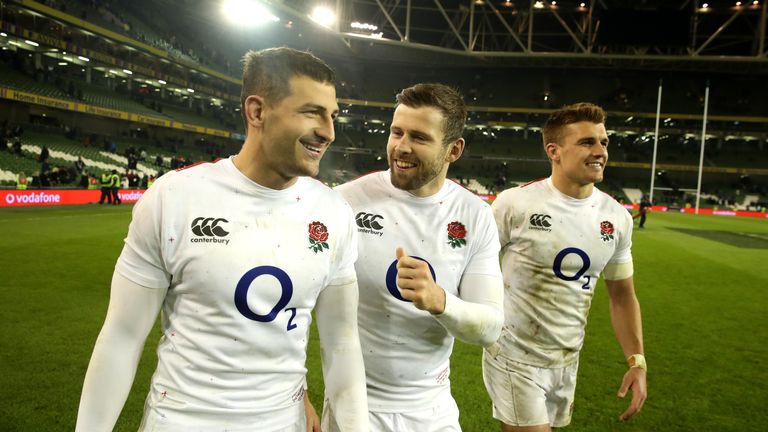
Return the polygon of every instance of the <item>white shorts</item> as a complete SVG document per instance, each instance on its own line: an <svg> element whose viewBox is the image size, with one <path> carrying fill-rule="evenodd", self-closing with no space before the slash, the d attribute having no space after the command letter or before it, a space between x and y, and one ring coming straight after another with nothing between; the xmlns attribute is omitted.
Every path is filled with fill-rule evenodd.
<svg viewBox="0 0 768 432"><path fill-rule="evenodd" d="M177 421L171 422L168 417L162 415L152 408L145 407L144 417L138 431L143 432L210 432L214 431L241 432L306 432L306 418L303 401L288 407L260 415L248 416L248 420L239 420L235 422L223 418L213 419L202 414L197 419L181 422ZM194 416L185 415L186 419Z"/></svg>
<svg viewBox="0 0 768 432"><path fill-rule="evenodd" d="M441 396L435 399L434 404L426 408L413 411L391 412L369 412L370 432L461 432L459 421L459 409L449 391L444 391Z"/></svg>
<svg viewBox="0 0 768 432"><path fill-rule="evenodd" d="M485 385L493 404L493 418L511 426L531 426L547 424L553 427L565 427L571 422L578 367L578 362L562 368L541 368L520 363L506 358L501 354L494 356L484 349L483 356L483 376Z"/></svg>

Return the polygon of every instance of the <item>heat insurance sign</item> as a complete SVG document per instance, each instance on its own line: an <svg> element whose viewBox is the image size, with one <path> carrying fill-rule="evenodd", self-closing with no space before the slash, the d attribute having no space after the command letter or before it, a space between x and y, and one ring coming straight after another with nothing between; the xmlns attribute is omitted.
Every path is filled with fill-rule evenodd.
<svg viewBox="0 0 768 432"><path fill-rule="evenodd" d="M101 194L100 190L0 190L0 207L42 206L55 205L88 204L98 202ZM118 191L122 203L129 203L136 202L143 194L145 190L131 189L127 189Z"/></svg>

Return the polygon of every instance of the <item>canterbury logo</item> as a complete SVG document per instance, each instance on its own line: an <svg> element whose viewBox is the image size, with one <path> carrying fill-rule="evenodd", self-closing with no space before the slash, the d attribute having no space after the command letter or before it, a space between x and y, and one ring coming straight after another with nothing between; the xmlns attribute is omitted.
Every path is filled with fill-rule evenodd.
<svg viewBox="0 0 768 432"><path fill-rule="evenodd" d="M551 216L544 214L534 214L529 218L530 225L538 227L549 228L551 225L548 220Z"/></svg>
<svg viewBox="0 0 768 432"><path fill-rule="evenodd" d="M377 220L383 220L383 216L379 215L361 212L356 215L356 224L361 228L366 228L374 230L382 230L384 227Z"/></svg>
<svg viewBox="0 0 768 432"><path fill-rule="evenodd" d="M220 237L226 237L229 233L219 224L228 223L227 219L219 218L212 218L198 217L193 220L191 227L192 232L197 236Z"/></svg>

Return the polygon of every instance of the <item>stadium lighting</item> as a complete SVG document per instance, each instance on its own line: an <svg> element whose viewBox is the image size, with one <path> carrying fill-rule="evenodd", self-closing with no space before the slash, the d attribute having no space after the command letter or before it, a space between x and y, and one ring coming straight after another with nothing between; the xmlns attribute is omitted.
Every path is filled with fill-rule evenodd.
<svg viewBox="0 0 768 432"><path fill-rule="evenodd" d="M127 74L130 75L134 74L133 73L132 71L125 69L122 70L122 71Z"/></svg>
<svg viewBox="0 0 768 432"><path fill-rule="evenodd" d="M336 20L336 16L334 11L330 7L321 5L315 7L310 17L313 21L322 26L330 28L334 24Z"/></svg>
<svg viewBox="0 0 768 432"><path fill-rule="evenodd" d="M0 32L0 36L3 37L7 37L8 35L4 32Z"/></svg>
<svg viewBox="0 0 768 432"><path fill-rule="evenodd" d="M372 32L377 30L379 28L375 25L369 24L367 23L353 22L352 21L351 26L353 29L362 30L368 30Z"/></svg>
<svg viewBox="0 0 768 432"><path fill-rule="evenodd" d="M740 1L738 1L734 4L738 7L742 6L742 2Z"/></svg>
<svg viewBox="0 0 768 432"><path fill-rule="evenodd" d="M702 9L707 9L709 6L709 4L707 3L703 3L702 5Z"/></svg>
<svg viewBox="0 0 768 432"><path fill-rule="evenodd" d="M167 82L163 80L160 80L159 78L158 83L162 85L168 84L167 83Z"/></svg>
<svg viewBox="0 0 768 432"><path fill-rule="evenodd" d="M59 67L60 66L65 66L69 64L66 62L58 62Z"/></svg>
<svg viewBox="0 0 768 432"><path fill-rule="evenodd" d="M194 93L195 91L195 90L191 88L187 88L187 91L190 93Z"/></svg>
<svg viewBox="0 0 768 432"><path fill-rule="evenodd" d="M82 56L78 56L78 60L79 59L85 62L89 62L90 60L89 58Z"/></svg>
<svg viewBox="0 0 768 432"><path fill-rule="evenodd" d="M534 4L534 8L538 9L542 9L544 8L544 4L543 1L536 1Z"/></svg>
<svg viewBox="0 0 768 432"><path fill-rule="evenodd" d="M33 46L38 47L39 45L39 43L33 41L27 40L25 40L25 43L30 45Z"/></svg>
<svg viewBox="0 0 768 432"><path fill-rule="evenodd" d="M222 11L225 17L231 22L243 26L252 26L270 22L277 22L281 19L274 15L261 3L253 0L228 0L223 3Z"/></svg>

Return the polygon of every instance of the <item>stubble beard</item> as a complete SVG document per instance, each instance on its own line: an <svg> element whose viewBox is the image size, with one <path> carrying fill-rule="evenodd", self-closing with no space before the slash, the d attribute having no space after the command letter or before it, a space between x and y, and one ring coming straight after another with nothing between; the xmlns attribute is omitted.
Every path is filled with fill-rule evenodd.
<svg viewBox="0 0 768 432"><path fill-rule="evenodd" d="M421 188L436 178L441 171L440 160L444 160L445 155L441 155L441 158L431 161L427 164L421 163L415 168L416 173L407 178L398 176L394 164L394 160L390 160L390 177L392 185L399 189L407 191L413 191Z"/></svg>

